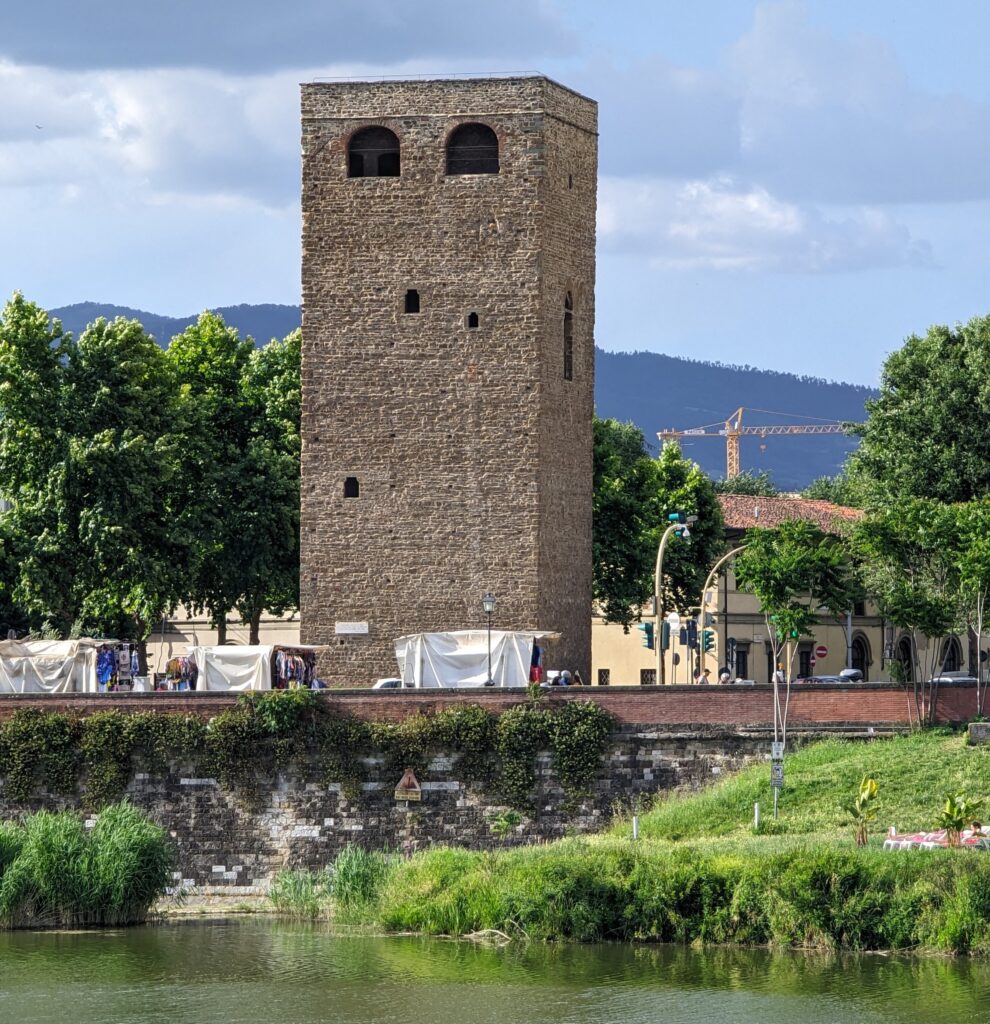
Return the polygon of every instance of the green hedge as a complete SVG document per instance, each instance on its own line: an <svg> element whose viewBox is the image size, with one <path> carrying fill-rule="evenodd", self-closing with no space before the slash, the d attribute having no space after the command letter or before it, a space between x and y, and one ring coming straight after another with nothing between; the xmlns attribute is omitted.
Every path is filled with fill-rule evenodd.
<svg viewBox="0 0 990 1024"><path fill-rule="evenodd" d="M95 808L120 798L136 769L162 774L169 762L192 763L226 787L250 798L264 777L301 759L315 757L327 782L340 782L348 799L358 799L365 779L365 757L384 756L386 771L398 776L409 766L420 775L437 752L459 754L459 770L465 781L488 787L508 805L530 811L535 781L535 756L541 750L551 751L556 778L572 802L586 796L599 772L613 727L613 719L592 701L569 701L552 713L533 700L496 717L478 705L447 709L431 716L415 715L399 722L369 722L332 712L325 696L306 689L243 695L233 707L207 722L194 715L103 711L84 717L22 709L0 726L0 770L8 799L24 803L40 792L73 794L82 782L85 801Z"/></svg>

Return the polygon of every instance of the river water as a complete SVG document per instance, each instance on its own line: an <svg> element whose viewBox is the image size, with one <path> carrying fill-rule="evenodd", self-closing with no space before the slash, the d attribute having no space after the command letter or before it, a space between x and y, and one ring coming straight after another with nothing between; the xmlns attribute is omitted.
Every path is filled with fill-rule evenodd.
<svg viewBox="0 0 990 1024"><path fill-rule="evenodd" d="M990 965L978 961L876 956L834 956L754 950L604 945L516 946L500 949L440 940L333 936L321 927L253 919L229 921L184 922L116 932L0 933L0 1024L206 1024L347 1022L351 1024L683 1024L872 1024L945 1024L990 1022Z"/></svg>

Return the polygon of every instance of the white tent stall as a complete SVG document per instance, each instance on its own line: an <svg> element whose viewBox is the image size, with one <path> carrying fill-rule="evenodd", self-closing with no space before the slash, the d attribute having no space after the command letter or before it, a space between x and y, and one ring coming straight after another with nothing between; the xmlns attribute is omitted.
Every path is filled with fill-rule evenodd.
<svg viewBox="0 0 990 1024"><path fill-rule="evenodd" d="M187 653L198 669L197 690L225 691L271 690L273 685L272 672L273 655L280 650L295 652L316 652L320 647L294 644L290 646L274 645L230 645L190 647Z"/></svg>
<svg viewBox="0 0 990 1024"><path fill-rule="evenodd" d="M65 641L37 640L12 640L0 641L0 693L53 693L98 692L96 664L98 650L103 641L85 638Z"/></svg>
<svg viewBox="0 0 990 1024"><path fill-rule="evenodd" d="M484 630L462 630L437 633L419 633L400 637L394 642L402 688L483 687L488 677L488 632ZM496 687L524 687L528 685L534 641L543 638L552 638L558 635L544 631L513 631L491 630L491 674Z"/></svg>

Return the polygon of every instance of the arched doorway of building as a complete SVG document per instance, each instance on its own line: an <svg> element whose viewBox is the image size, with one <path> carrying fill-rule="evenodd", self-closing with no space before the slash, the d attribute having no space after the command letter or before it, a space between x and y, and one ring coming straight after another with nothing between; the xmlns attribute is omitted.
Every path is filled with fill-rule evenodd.
<svg viewBox="0 0 990 1024"><path fill-rule="evenodd" d="M904 674L903 679L908 680L913 679L914 666L913 666L912 643L910 636L902 636L898 643L896 650L896 660L901 664Z"/></svg>
<svg viewBox="0 0 990 1024"><path fill-rule="evenodd" d="M948 637L942 646L940 662L936 668L936 672L957 672L961 670L962 664L962 651L960 643L956 637Z"/></svg>
<svg viewBox="0 0 990 1024"><path fill-rule="evenodd" d="M863 681L869 681L869 668L871 661L869 642L863 634L855 634L852 641L851 656L851 667L861 672Z"/></svg>

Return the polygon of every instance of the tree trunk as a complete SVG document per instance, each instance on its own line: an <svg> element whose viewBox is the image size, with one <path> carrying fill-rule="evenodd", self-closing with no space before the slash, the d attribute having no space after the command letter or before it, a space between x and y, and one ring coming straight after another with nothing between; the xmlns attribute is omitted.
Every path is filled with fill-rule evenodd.
<svg viewBox="0 0 990 1024"><path fill-rule="evenodd" d="M258 608L252 611L250 618L250 631L249 642L252 646L260 644L260 627L261 609Z"/></svg>
<svg viewBox="0 0 990 1024"><path fill-rule="evenodd" d="M216 619L215 623L217 631L217 641L218 645L222 645L226 643L227 639L227 617L225 612Z"/></svg>

